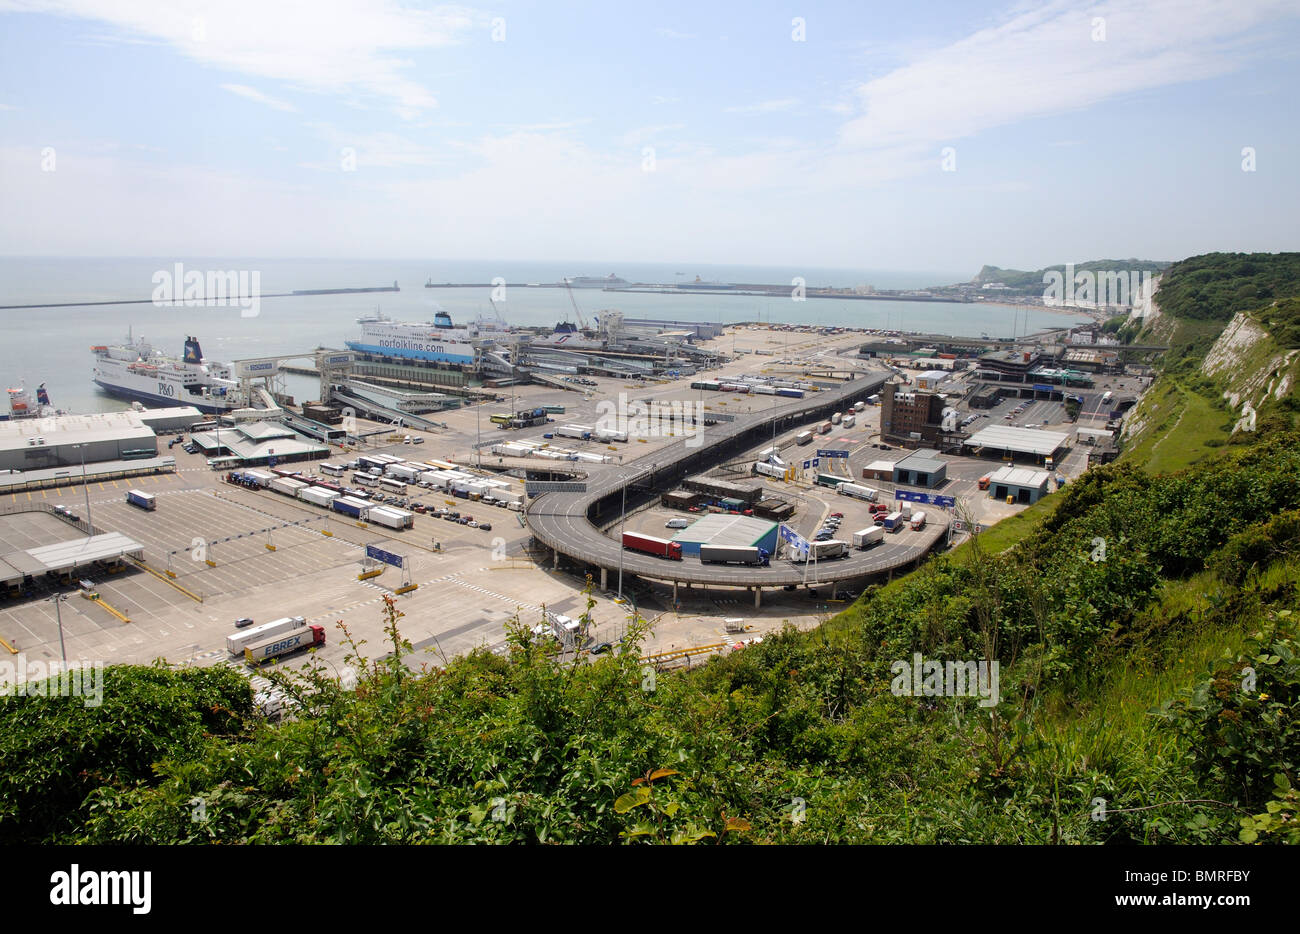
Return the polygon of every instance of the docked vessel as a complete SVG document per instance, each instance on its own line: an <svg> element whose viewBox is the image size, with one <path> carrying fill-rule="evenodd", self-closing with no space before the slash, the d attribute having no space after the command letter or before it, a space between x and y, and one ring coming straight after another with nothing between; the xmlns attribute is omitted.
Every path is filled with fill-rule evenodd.
<svg viewBox="0 0 1300 934"><path fill-rule="evenodd" d="M627 281L612 273L605 277L594 277L582 276L565 278L564 282L574 288L622 288L631 284Z"/></svg>
<svg viewBox="0 0 1300 934"><path fill-rule="evenodd" d="M361 325L361 337L345 340L346 346L353 351L377 357L404 359L424 363L441 363L510 371L510 351L501 346L511 335L510 329L500 319L478 319L470 326L456 326L448 312L438 309L431 322L397 322L379 313L359 317L356 322Z"/></svg>
<svg viewBox="0 0 1300 934"><path fill-rule="evenodd" d="M119 345L98 345L91 348L95 358L92 380L108 394L154 406L193 406L206 413L224 413L238 406L238 385L228 365L204 360L198 340L190 336L185 340L183 357L178 359L156 350L143 338L134 341L128 336L127 341Z"/></svg>
<svg viewBox="0 0 1300 934"><path fill-rule="evenodd" d="M62 410L57 410L52 406L44 382L37 388L34 402L31 394L26 389L25 384L20 384L19 388L8 388L9 404L8 415L0 414L0 420L16 420L65 414Z"/></svg>

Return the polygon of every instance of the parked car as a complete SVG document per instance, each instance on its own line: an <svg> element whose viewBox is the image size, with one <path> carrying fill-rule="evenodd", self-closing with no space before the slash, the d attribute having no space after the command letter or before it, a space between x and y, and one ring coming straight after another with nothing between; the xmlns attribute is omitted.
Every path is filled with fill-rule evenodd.
<svg viewBox="0 0 1300 934"><path fill-rule="evenodd" d="M236 628L244 628L254 624L254 619L245 617L234 620L234 624Z"/></svg>
<svg viewBox="0 0 1300 934"><path fill-rule="evenodd" d="M841 519L845 516L842 512L836 511L829 514L831 518Z"/></svg>
<svg viewBox="0 0 1300 934"><path fill-rule="evenodd" d="M491 531L492 527L490 522L481 522L478 526L479 530Z"/></svg>

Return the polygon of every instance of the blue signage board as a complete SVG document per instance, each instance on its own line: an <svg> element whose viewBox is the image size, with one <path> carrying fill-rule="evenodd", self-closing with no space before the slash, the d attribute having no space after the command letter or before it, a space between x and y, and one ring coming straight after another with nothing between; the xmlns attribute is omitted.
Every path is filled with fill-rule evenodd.
<svg viewBox="0 0 1300 934"><path fill-rule="evenodd" d="M793 549L800 552L806 552L809 547L808 541L786 525L783 524L779 526L779 536L781 540L785 542Z"/></svg>
<svg viewBox="0 0 1300 934"><path fill-rule="evenodd" d="M949 496L934 495L930 497L930 502L935 505L945 508L953 508L955 505L955 497Z"/></svg>
<svg viewBox="0 0 1300 934"><path fill-rule="evenodd" d="M812 462L809 460L804 460L802 463L802 469L807 470L812 466Z"/></svg>
<svg viewBox="0 0 1300 934"><path fill-rule="evenodd" d="M399 568L404 567L405 561L405 556L398 555L391 553L372 545L366 545L366 557Z"/></svg>
<svg viewBox="0 0 1300 934"><path fill-rule="evenodd" d="M1036 391L1045 392L1052 392L1056 387L1045 384L1034 384L1032 388Z"/></svg>
<svg viewBox="0 0 1300 934"><path fill-rule="evenodd" d="M903 500L912 502L929 503L929 498L928 494L902 490L895 490L895 500Z"/></svg>
<svg viewBox="0 0 1300 934"><path fill-rule="evenodd" d="M834 458L846 458L849 456L849 452L845 450L834 450L818 449L816 453L817 457Z"/></svg>

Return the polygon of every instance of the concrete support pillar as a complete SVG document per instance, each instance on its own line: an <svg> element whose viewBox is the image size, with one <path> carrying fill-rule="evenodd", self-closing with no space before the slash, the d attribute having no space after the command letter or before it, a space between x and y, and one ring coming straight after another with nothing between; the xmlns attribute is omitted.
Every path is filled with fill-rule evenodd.
<svg viewBox="0 0 1300 934"><path fill-rule="evenodd" d="M762 591L761 587L754 587L754 607L757 609L761 607L761 597Z"/></svg>
<svg viewBox="0 0 1300 934"><path fill-rule="evenodd" d="M673 600L675 606L678 602L678 582L674 580L672 585L673 589Z"/></svg>
<svg viewBox="0 0 1300 934"><path fill-rule="evenodd" d="M600 586L602 590L608 590L608 585L607 578L609 569L602 567L600 573Z"/></svg>
<svg viewBox="0 0 1300 934"><path fill-rule="evenodd" d="M559 562L559 558L560 554L557 547L557 549L553 549L553 569L558 570Z"/></svg>

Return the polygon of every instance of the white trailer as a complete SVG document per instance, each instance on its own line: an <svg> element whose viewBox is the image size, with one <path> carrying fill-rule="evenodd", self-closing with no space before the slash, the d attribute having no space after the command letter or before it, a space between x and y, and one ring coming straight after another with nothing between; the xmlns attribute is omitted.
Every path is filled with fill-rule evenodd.
<svg viewBox="0 0 1300 934"><path fill-rule="evenodd" d="M586 440L591 439L592 429L584 426L570 425L558 426L553 433L558 437L564 437Z"/></svg>
<svg viewBox="0 0 1300 934"><path fill-rule="evenodd" d="M413 514L406 511L380 506L370 508L368 515L368 521L395 529L401 529L410 528L413 524Z"/></svg>
<svg viewBox="0 0 1300 934"><path fill-rule="evenodd" d="M856 419L855 415L848 414L843 417L842 426L845 428L855 427Z"/></svg>
<svg viewBox="0 0 1300 934"><path fill-rule="evenodd" d="M243 471L244 477L255 481L259 487L267 487L271 480L275 479L275 475L268 472L254 469L248 469Z"/></svg>
<svg viewBox="0 0 1300 934"><path fill-rule="evenodd" d="M844 482L837 485L836 489L838 494L847 496L871 502L877 501L878 491L872 488L861 485L848 482Z"/></svg>
<svg viewBox="0 0 1300 934"><path fill-rule="evenodd" d="M328 509L332 501L340 496L338 492L314 486L298 490L298 499Z"/></svg>
<svg viewBox="0 0 1300 934"><path fill-rule="evenodd" d="M910 523L911 525L911 529L915 531L924 528L926 520L926 513L923 511L916 511L911 517Z"/></svg>
<svg viewBox="0 0 1300 934"><path fill-rule="evenodd" d="M386 476L408 482L414 482L419 478L421 471L413 465L399 464L389 465L386 469Z"/></svg>
<svg viewBox="0 0 1300 934"><path fill-rule="evenodd" d="M274 477L267 485L268 488L276 492L292 497L296 497L298 491L308 486L306 483L286 477Z"/></svg>
<svg viewBox="0 0 1300 934"><path fill-rule="evenodd" d="M814 436L812 431L804 431L795 436L795 441L797 444L802 445L810 443Z"/></svg>
<svg viewBox="0 0 1300 934"><path fill-rule="evenodd" d="M226 639L227 651L232 655L241 655L245 647L272 637L305 627L307 623L303 616L282 618L230 634Z"/></svg>
<svg viewBox="0 0 1300 934"><path fill-rule="evenodd" d="M883 542L885 537L885 529L881 526L873 526L854 532L852 537L853 547L864 550L876 544Z"/></svg>
<svg viewBox="0 0 1300 934"><path fill-rule="evenodd" d="M785 474L785 470L775 465L764 462L755 462L753 471L757 474L777 478L784 478Z"/></svg>
<svg viewBox="0 0 1300 934"><path fill-rule="evenodd" d="M817 542L811 542L805 559L800 559L797 552L795 560L822 561L847 556L849 552L849 544L841 540L832 539L827 541Z"/></svg>

